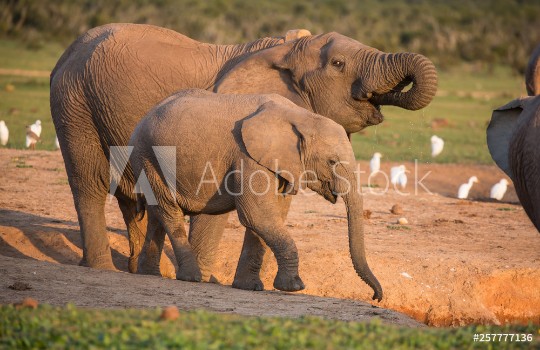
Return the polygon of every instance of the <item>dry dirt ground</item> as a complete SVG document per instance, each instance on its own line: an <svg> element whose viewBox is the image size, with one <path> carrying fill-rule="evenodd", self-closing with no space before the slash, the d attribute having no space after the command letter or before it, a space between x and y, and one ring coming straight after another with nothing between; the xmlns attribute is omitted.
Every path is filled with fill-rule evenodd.
<svg viewBox="0 0 540 350"><path fill-rule="evenodd" d="M243 314L292 316L307 314L351 320L362 320L376 315L389 322L414 325L413 321L391 310L406 314L418 321L432 326L463 325L474 323L540 322L540 235L527 218L511 185L502 202L488 200L490 187L505 176L494 166L476 166L421 164L416 171L418 180L430 172L422 182L432 193L428 193L419 184L415 193L415 163L405 164L411 172L405 196L392 189L384 192L384 178L379 175L376 180L377 187L364 187L364 209L371 211L371 217L365 221L367 258L385 293L382 303L371 302L372 291L355 273L349 256L345 208L341 201L333 205L310 192L295 196L286 224L300 251L300 270L306 289L300 293L264 292L245 292L230 288L243 241L243 229L235 214L231 216L221 244L215 275L224 286L183 282L152 277L101 271L76 266L82 254L77 218L60 152L7 150L2 148L0 155L0 304L18 301L24 296L32 296L43 302L61 304L70 301L82 306L105 307L138 307L175 304L184 309L201 307L220 312L235 312ZM125 227L115 201L112 197L106 206L108 230L115 264L120 271L127 271L128 244ZM469 201L454 199L458 186L474 174L482 181L472 188ZM266 288L270 290L277 268L273 256L268 253L262 275ZM172 248L166 246L166 274L174 275ZM28 282L33 288L25 292L7 289L16 281ZM403 208L403 215L392 214L389 209L397 203ZM405 217L409 223L405 226L396 224L398 217ZM384 163L382 168L387 174L392 163ZM360 162L360 170L368 169L366 162Z"/></svg>

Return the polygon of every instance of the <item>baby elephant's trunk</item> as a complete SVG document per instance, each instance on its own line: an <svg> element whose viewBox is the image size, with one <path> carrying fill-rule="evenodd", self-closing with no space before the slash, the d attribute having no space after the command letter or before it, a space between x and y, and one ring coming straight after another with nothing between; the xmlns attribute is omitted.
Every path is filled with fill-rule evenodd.
<svg viewBox="0 0 540 350"><path fill-rule="evenodd" d="M349 231L349 242L351 258L355 269L360 278L373 289L374 293L372 299L375 300L381 301L383 297L383 291L381 286L377 279L373 274L368 265L365 254L363 222L363 209L361 196L357 193L353 192L342 196L343 199L347 208L347 212Z"/></svg>

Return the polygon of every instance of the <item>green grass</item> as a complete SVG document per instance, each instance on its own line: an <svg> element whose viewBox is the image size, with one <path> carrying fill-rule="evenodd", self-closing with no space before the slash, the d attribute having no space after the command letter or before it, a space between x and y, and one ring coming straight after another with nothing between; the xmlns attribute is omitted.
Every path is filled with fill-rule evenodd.
<svg viewBox="0 0 540 350"><path fill-rule="evenodd" d="M54 67L60 56L63 52L65 48L57 43L49 43L46 45L40 45L36 48L33 48L28 45L18 41L0 39L0 52L3 52L0 56L0 68L7 69L14 69L37 70L51 71Z"/></svg>
<svg viewBox="0 0 540 350"><path fill-rule="evenodd" d="M523 78L512 75L510 69L498 68L491 71L473 66L461 66L450 70L439 72L439 93L428 107L422 110L413 112L394 107L383 107L383 112L386 118L382 124L368 128L361 134L353 134L353 148L358 159L370 159L373 153L377 151L383 153L383 161L412 161L417 158L420 162L455 163L469 163L492 164L485 140L485 130L493 109L525 93ZM54 149L55 134L49 110L49 85L47 78L36 78L12 76L0 76L0 120L5 120L10 130L10 142L7 147L16 148L24 148L25 136L25 126L40 118L43 124L42 142L37 145L37 149ZM0 68L39 69L51 70L63 50L56 43L36 50L27 48L24 44L12 41L0 40ZM442 154L432 160L430 153L430 138L434 133L445 140L445 148ZM446 119L450 125L432 131L431 121L437 118ZM8 83L15 87L14 92L7 92L4 88Z"/></svg>
<svg viewBox="0 0 540 350"><path fill-rule="evenodd" d="M70 305L64 308L41 305L36 309L25 309L17 310L12 306L0 306L0 348L32 349L36 348L59 349L69 348L74 349L103 348L112 349L137 348L160 349L173 348L196 349L250 348L259 349L343 349L347 348L370 349L457 349L486 348L491 345L501 349L514 348L530 348L540 345L537 326L477 326L447 329L414 329L385 325L377 320L365 323L335 321L312 317L293 319L271 317L245 317L236 315L216 314L203 311L181 312L179 319L172 321L159 321L160 309L97 310L80 309ZM482 343L473 341L474 333L509 333L532 334L534 342L500 342Z"/></svg>
<svg viewBox="0 0 540 350"><path fill-rule="evenodd" d="M4 120L10 132L10 137L7 147L20 149L25 148L26 126L33 123L39 119L42 123L41 141L36 145L36 149L54 150L55 134L49 107L49 79L45 77L31 77L4 75L0 75L0 120ZM50 71L64 50L59 44L51 44L35 50L20 42L5 40L0 40L0 68L5 69L39 70ZM13 91L7 91L6 86L10 85L14 87Z"/></svg>

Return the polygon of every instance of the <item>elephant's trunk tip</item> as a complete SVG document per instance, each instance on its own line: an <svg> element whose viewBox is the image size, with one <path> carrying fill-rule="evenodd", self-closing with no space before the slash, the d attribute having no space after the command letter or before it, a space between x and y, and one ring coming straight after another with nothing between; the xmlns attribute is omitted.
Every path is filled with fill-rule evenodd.
<svg viewBox="0 0 540 350"><path fill-rule="evenodd" d="M376 290L372 298L372 300L378 300L376 301L381 302L383 298L383 295L382 290L378 291Z"/></svg>
<svg viewBox="0 0 540 350"><path fill-rule="evenodd" d="M367 279L365 279L361 277L364 282L370 286L373 289L374 293L372 297L372 300L376 300L379 302L381 302L383 298L383 291L381 286L377 279L372 275L372 279L365 278Z"/></svg>

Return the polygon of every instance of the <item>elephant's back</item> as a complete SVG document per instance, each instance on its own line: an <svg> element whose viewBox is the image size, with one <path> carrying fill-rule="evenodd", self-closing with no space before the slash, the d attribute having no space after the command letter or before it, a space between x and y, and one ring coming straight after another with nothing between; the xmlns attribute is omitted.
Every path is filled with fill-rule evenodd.
<svg viewBox="0 0 540 350"><path fill-rule="evenodd" d="M114 48L118 43L131 44L137 43L145 45L152 42L168 44L173 44L184 43L190 45L196 45L197 42L175 31L164 28L151 25L142 24L120 23L112 23L93 28L78 37L66 50L60 58L51 74L51 78L61 71L66 68L75 68L78 66L84 66L93 55L98 47L104 51Z"/></svg>
<svg viewBox="0 0 540 350"><path fill-rule="evenodd" d="M263 95L232 95L218 94L200 89L187 89L173 94L154 107L145 117L147 132L152 141L158 143L170 143L176 140L181 140L190 144L210 144L210 140L219 143L234 142L233 138L237 122L249 116L257 110L268 98Z"/></svg>
<svg viewBox="0 0 540 350"><path fill-rule="evenodd" d="M171 30L149 25L127 24L108 24L90 30L78 38L66 51L60 59L51 75L51 102L53 118L56 124L71 124L88 125L92 129L92 124L98 129L101 143L105 148L114 145L125 145L137 122L158 102L175 91L188 87L197 87L206 83L196 82L195 74L184 68L194 56L193 52L203 50L206 46Z"/></svg>

